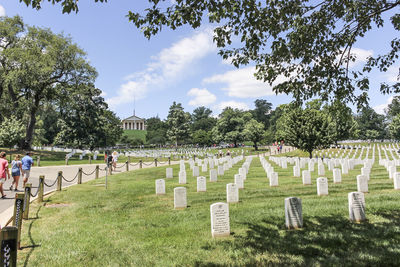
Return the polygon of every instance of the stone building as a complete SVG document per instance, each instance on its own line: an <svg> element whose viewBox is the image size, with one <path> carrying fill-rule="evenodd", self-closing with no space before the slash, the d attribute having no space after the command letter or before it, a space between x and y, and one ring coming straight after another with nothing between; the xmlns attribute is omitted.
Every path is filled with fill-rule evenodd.
<svg viewBox="0 0 400 267"><path fill-rule="evenodd" d="M136 116L137 115L134 115L132 116L122 120L122 128L125 130L146 130L145 120Z"/></svg>

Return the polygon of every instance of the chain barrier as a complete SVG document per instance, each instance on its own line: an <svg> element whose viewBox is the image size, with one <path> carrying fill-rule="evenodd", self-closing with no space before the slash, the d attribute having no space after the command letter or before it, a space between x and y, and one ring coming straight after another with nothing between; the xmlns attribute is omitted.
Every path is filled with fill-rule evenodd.
<svg viewBox="0 0 400 267"><path fill-rule="evenodd" d="M85 173L82 169L82 173L87 176L89 176L95 173L96 169L96 168L90 173Z"/></svg>
<svg viewBox="0 0 400 267"><path fill-rule="evenodd" d="M164 162L158 161L157 163L161 165L166 164L169 162Z"/></svg>
<svg viewBox="0 0 400 267"><path fill-rule="evenodd" d="M31 197L36 197L38 194L41 182L40 182L36 192L35 194L32 194L32 192L30 193Z"/></svg>
<svg viewBox="0 0 400 267"><path fill-rule="evenodd" d="M150 162L150 164L146 164L145 162L142 162L143 165L148 166L152 165L154 162Z"/></svg>
<svg viewBox="0 0 400 267"><path fill-rule="evenodd" d="M138 162L134 164L132 163L128 164L131 166L138 166L136 165L140 164L140 162Z"/></svg>
<svg viewBox="0 0 400 267"><path fill-rule="evenodd" d="M115 169L118 169L123 167L127 164L125 162L124 164L120 166L116 166Z"/></svg>
<svg viewBox="0 0 400 267"><path fill-rule="evenodd" d="M44 184L45 186L49 187L53 187L57 182L59 178L57 177L53 184L52 185L48 185L45 181Z"/></svg>
<svg viewBox="0 0 400 267"><path fill-rule="evenodd" d="M74 178L71 180L67 180L63 175L62 177L65 181L69 183L74 181L77 177L79 173L79 171L78 171Z"/></svg>

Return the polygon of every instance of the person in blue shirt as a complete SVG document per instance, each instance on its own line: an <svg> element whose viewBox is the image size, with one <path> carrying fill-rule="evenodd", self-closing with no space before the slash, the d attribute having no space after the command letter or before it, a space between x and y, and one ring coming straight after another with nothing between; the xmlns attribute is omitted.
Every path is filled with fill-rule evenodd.
<svg viewBox="0 0 400 267"><path fill-rule="evenodd" d="M32 154L31 152L27 152L26 154L27 155L23 157L21 161L22 163L22 168L23 182L23 186L24 188L27 181L30 176L30 172L31 166L35 165L34 164L34 162L31 156Z"/></svg>

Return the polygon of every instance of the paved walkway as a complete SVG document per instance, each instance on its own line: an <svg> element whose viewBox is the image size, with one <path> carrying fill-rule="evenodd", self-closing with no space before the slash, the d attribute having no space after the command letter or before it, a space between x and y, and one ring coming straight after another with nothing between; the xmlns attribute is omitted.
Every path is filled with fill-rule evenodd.
<svg viewBox="0 0 400 267"><path fill-rule="evenodd" d="M63 178L62 184L63 188L76 184L77 184L77 180L76 176L80 167L82 169L84 174L82 176L82 182L86 182L95 178L95 172L96 164L87 165L54 166L40 167L32 167L30 177L28 182L32 184L32 195L37 193L39 182L39 176L44 175L45 177L45 184L50 185L55 184L51 187L44 186L44 190L45 194L50 192L56 190L57 183L55 183L59 171L63 171L63 176L67 180L74 180L71 182L66 182ZM15 194L16 192L8 190L11 184L11 180L7 180L3 187L4 188L4 192L7 196L6 199L0 199L0 226L3 227L13 214L13 210ZM126 171L125 163L119 163L116 170L113 174L121 173ZM105 164L99 164L99 177L105 177ZM142 166L144 168L149 168L154 167L154 162L144 162ZM140 165L136 163L130 163L129 170L139 169ZM19 185L19 189L23 191L22 185L23 183L20 177ZM180 163L178 161L171 161L171 165ZM168 162L162 164L158 164L158 166L167 166Z"/></svg>

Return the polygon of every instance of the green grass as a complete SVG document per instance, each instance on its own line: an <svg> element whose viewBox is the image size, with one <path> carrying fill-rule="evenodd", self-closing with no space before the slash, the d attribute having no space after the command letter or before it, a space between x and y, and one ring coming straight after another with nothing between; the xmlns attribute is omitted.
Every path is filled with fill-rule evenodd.
<svg viewBox="0 0 400 267"><path fill-rule="evenodd" d="M146 139L147 131L145 130L124 130L123 135L128 136L129 139L133 139L135 138L139 139L143 141L143 143L146 143Z"/></svg>
<svg viewBox="0 0 400 267"><path fill-rule="evenodd" d="M329 196L318 197L316 193L316 172L312 173L313 186L303 186L300 178L292 178L292 164L283 170L273 163L274 169L279 172L279 187L271 188L259 161L256 157L252 163L244 189L240 191L240 203L229 206L231 234L228 238L212 239L210 228L210 204L226 201L225 188L227 183L231 182L241 163L236 165L215 183L207 183L207 192L197 193L195 180L187 167L188 208L184 210L173 210L173 188L179 186L177 176L179 166L174 166L174 179L166 179L166 196L155 196L154 180L165 177L165 167L139 170L109 177L109 190L104 190L104 179L95 180L88 183L66 189L49 197L43 205L35 203L31 206L30 220L24 222L22 236L23 249L18 253L18 265L35 266L209 266L328 265L394 266L400 264L400 193L393 190L392 182L382 167L374 164L369 185L369 193L365 195L368 222L359 224L351 223L348 219L347 193L357 190L355 176L360 173L360 165L348 175L343 175L341 184L332 184L332 173L326 168L329 185ZM303 204L304 229L287 231L284 226L284 197L299 196ZM68 204L63 207L51 207L55 204Z"/></svg>

